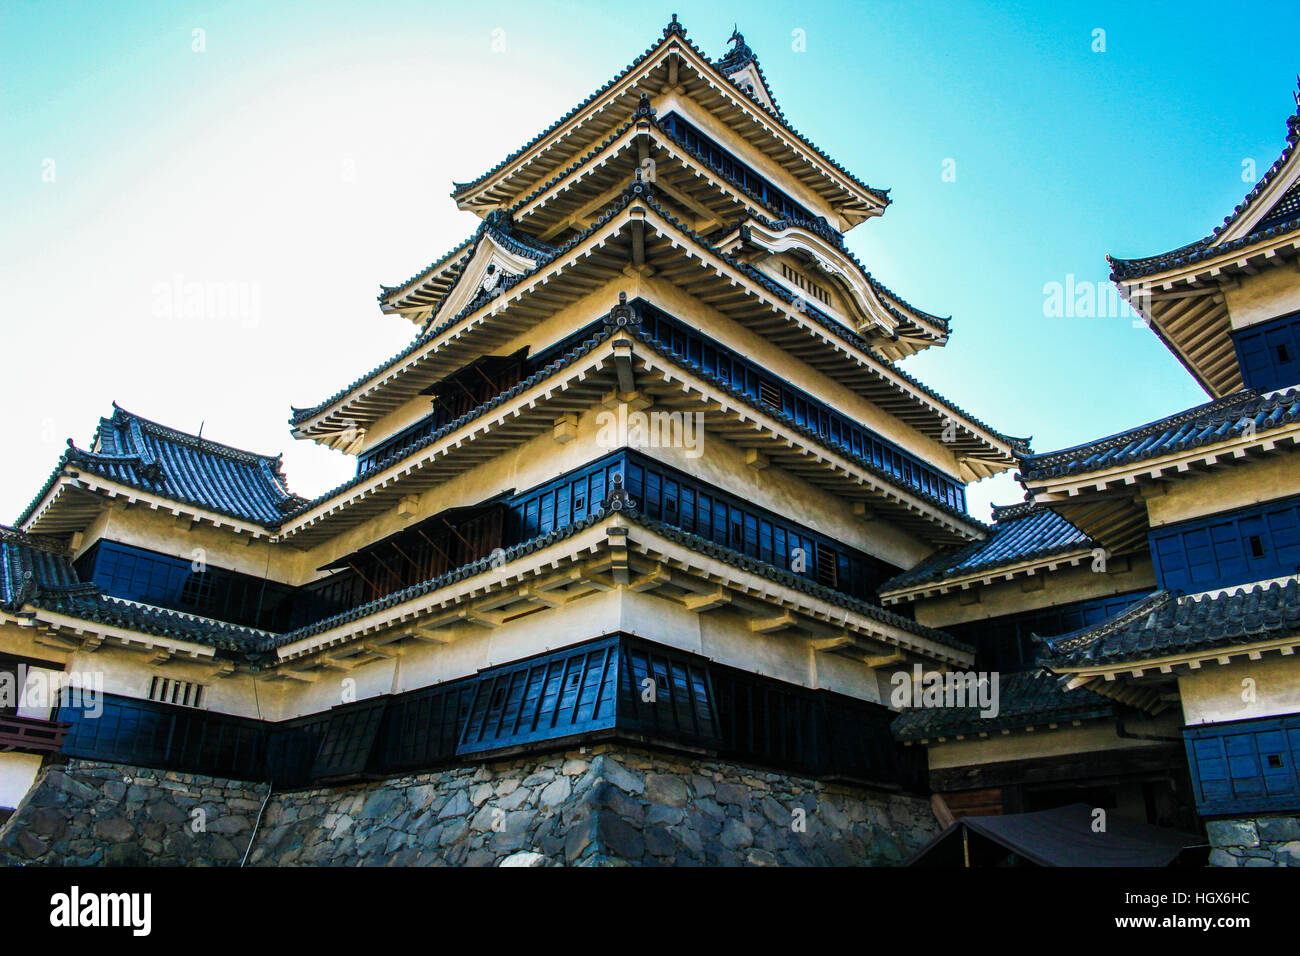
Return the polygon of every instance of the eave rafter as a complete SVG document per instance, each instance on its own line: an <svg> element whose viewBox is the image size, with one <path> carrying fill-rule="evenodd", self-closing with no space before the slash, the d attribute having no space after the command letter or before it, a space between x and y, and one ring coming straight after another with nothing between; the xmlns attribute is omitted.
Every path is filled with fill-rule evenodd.
<svg viewBox="0 0 1300 956"><path fill-rule="evenodd" d="M653 123L643 120L631 125L579 165L572 168L513 208L511 213L519 228L548 242L561 238L570 230L580 231L590 226L601 210L622 192L648 159L653 160L653 184L681 221L688 223L695 232L705 235L742 217L771 215L771 211L699 161Z"/></svg>
<svg viewBox="0 0 1300 956"><path fill-rule="evenodd" d="M740 615L784 639L823 643L821 650L888 661L894 655L909 655L941 665L969 666L971 652L944 643L938 634L912 632L902 619L891 620L848 607L696 551L641 524L639 519L614 513L598 518L575 536L421 596L278 647L276 668L267 675L289 680L311 679L314 671L354 667L393 656L407 642L450 644L473 630L498 628L530 615L543 613L595 594L624 590L648 593L703 613L719 607Z"/></svg>
<svg viewBox="0 0 1300 956"><path fill-rule="evenodd" d="M820 197L821 201L834 209L846 227L882 212L888 201L881 192L867 188L820 155L786 125L751 99L677 32L671 32L614 81L545 134L474 183L457 187L453 194L460 208L482 213L512 205L596 147L632 114L643 92L654 98L669 93L692 99L799 183L800 188Z"/></svg>
<svg viewBox="0 0 1300 956"><path fill-rule="evenodd" d="M1208 667L1225 666L1243 662L1255 662L1274 655L1285 658L1294 657L1300 647L1300 635L1294 635L1287 638L1203 649L1179 654L1156 656L1139 660L1102 661L1088 667L1048 667L1071 689L1083 687L1115 700L1155 713L1166 708L1177 696L1167 693L1179 677L1194 674Z"/></svg>
<svg viewBox="0 0 1300 956"><path fill-rule="evenodd" d="M1135 278L1117 280L1122 295L1211 396L1218 399L1244 387L1232 337L1232 327L1224 292L1248 276L1269 268L1296 268L1300 261L1300 235L1294 232L1280 236L1269 236L1243 247L1225 250L1222 254Z"/></svg>
<svg viewBox="0 0 1300 956"><path fill-rule="evenodd" d="M1054 554L1047 558L1040 558L979 570L968 574L946 577L940 580L924 582L910 587L881 592L880 597L882 605L887 607L1014 580L1054 573L1067 568L1079 567L1093 559L1092 549L1082 548L1074 551Z"/></svg>
<svg viewBox="0 0 1300 956"><path fill-rule="evenodd" d="M810 439L771 412L751 406L626 330L618 331L574 361L486 412L389 465L357 480L285 522L276 539L305 549L394 507L406 496L416 495L537 436L554 432L557 420L614 401L652 402L657 411L702 414L706 433L723 438L846 500L864 503L867 508L941 544L968 542L988 533L981 523L946 509L898 482L884 478L845 454Z"/></svg>
<svg viewBox="0 0 1300 956"><path fill-rule="evenodd" d="M26 608L21 614L2 614L0 619L32 631L36 643L58 650L94 653L107 644L119 649L147 654L152 667L161 667L175 663L197 664L212 667L214 676L224 676L218 672L228 672L227 662L217 658L213 647L81 619L43 608Z"/></svg>
<svg viewBox="0 0 1300 956"><path fill-rule="evenodd" d="M188 527L204 525L242 537L246 542L271 538L271 529L122 484L91 473L66 468L57 478L43 500L32 511L20 529L30 533L64 536L84 531L103 510L115 507L124 510L137 509L166 514Z"/></svg>
<svg viewBox="0 0 1300 956"><path fill-rule="evenodd" d="M889 415L946 446L957 458L962 480L979 480L1012 467L1016 454L1010 443L928 392L886 360L872 353L852 330L822 324L736 266L665 215L653 201L630 200L573 247L490 302L415 346L296 426L294 434L354 452L365 446L365 428L469 361L505 344L560 308L632 274L670 284L758 334L857 393Z"/></svg>
<svg viewBox="0 0 1300 956"><path fill-rule="evenodd" d="M1300 447L1300 422L1252 434L1242 434L1228 441L1200 446L1157 458L1077 474L1022 481L1035 501L1047 505L1109 551L1122 554L1145 544L1149 523L1145 499L1166 493L1167 486L1184 478L1260 460L1280 452L1294 454Z"/></svg>

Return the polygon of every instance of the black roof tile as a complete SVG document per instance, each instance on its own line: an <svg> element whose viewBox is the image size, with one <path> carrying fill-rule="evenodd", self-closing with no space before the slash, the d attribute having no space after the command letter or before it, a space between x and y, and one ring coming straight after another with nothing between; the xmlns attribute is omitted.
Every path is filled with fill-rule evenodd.
<svg viewBox="0 0 1300 956"><path fill-rule="evenodd" d="M108 597L95 584L81 582L72 563L71 554L64 547L40 537L0 525L0 607L15 613L29 606L79 619L148 634L216 647L228 651L247 651L265 643L269 635L265 632L186 614Z"/></svg>
<svg viewBox="0 0 1300 956"><path fill-rule="evenodd" d="M932 582L936 583L1035 559L1042 559L1094 547L1092 540L1059 515L1044 506L1024 503L995 510L992 533L987 539L970 545L942 550L911 569L885 582L880 590L885 593Z"/></svg>
<svg viewBox="0 0 1300 956"><path fill-rule="evenodd" d="M1112 281L1129 280L1187 265L1272 237L1300 230L1300 217L1275 211L1264 219L1248 234L1230 242L1218 243L1218 237L1250 209L1277 177L1292 155L1300 138L1300 108L1296 113L1288 117L1286 144L1280 156L1244 199L1211 235L1168 252L1142 258L1126 259L1106 256L1112 268ZM1284 200L1276 205L1292 210Z"/></svg>
<svg viewBox="0 0 1300 956"><path fill-rule="evenodd" d="M797 129L791 125L779 108L770 109L754 96L744 93L717 64L704 54L696 44L687 38L685 28L677 21L675 13L673 19L663 32L663 39L648 48L622 71L518 149L511 153L496 165L470 182L453 184L452 198L457 198L486 181L550 136L564 124L615 85L632 73L671 36L675 35L714 69L719 77L727 82L753 104L757 109L771 117L777 124L851 182L883 203L889 203L888 190L869 186L809 140ZM766 76L762 81L767 85Z"/></svg>
<svg viewBox="0 0 1300 956"><path fill-rule="evenodd" d="M1257 433L1300 421L1300 389L1293 389L1265 396L1252 389L1246 389L1162 419L1086 444L1022 458L1020 472L1023 480L1034 481L1085 473L1128 464L1239 438L1251 428Z"/></svg>
<svg viewBox="0 0 1300 956"><path fill-rule="evenodd" d="M1044 667L1069 669L1139 661L1227 647L1247 645L1300 633L1300 584L1294 578L1284 583L1277 582L1191 597L1166 590L1157 591L1106 622L1063 635L1048 638L1038 637L1044 648L1039 661Z"/></svg>
<svg viewBox="0 0 1300 956"><path fill-rule="evenodd" d="M894 719L891 729L896 739L907 742L983 733L1080 720L1110 717L1114 711L1114 704L1100 695L1086 689L1064 690L1056 677L1038 670L999 675L997 716L982 717L978 707L911 707Z"/></svg>
<svg viewBox="0 0 1300 956"><path fill-rule="evenodd" d="M278 525L285 514L306 500L288 491L282 469L282 457L261 455L235 448L168 427L130 413L114 404L112 417L101 419L89 452L76 447L71 440L49 480L24 513L18 524L25 522L59 478L67 470L85 471L160 497L266 527Z"/></svg>

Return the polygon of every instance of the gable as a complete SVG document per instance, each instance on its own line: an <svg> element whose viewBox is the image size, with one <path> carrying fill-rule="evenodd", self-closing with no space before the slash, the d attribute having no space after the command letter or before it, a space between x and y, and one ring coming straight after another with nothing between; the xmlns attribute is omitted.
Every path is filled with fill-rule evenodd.
<svg viewBox="0 0 1300 956"><path fill-rule="evenodd" d="M540 253L534 258L527 257L521 251L509 249L495 239L491 232L484 231L468 261L448 293L429 316L426 325L431 324L441 318L450 318L460 314L464 309L477 299L487 300L498 295L521 277L533 271L544 258Z"/></svg>

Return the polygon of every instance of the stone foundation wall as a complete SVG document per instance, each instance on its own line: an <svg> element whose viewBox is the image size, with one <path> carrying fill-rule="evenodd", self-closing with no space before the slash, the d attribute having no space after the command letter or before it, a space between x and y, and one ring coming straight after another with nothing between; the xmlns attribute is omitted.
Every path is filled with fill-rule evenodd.
<svg viewBox="0 0 1300 956"><path fill-rule="evenodd" d="M1211 866L1300 866L1300 817L1292 815L1235 818L1207 822L1207 832L1212 849L1208 860Z"/></svg>
<svg viewBox="0 0 1300 956"><path fill-rule="evenodd" d="M590 749L421 773L378 782L272 794L253 844L249 865L885 865L897 863L932 837L939 829L926 799L827 783L715 761L609 745ZM239 865L266 792L264 785L74 761L67 768L46 770L0 834L0 863Z"/></svg>
<svg viewBox="0 0 1300 956"><path fill-rule="evenodd" d="M250 862L364 865L597 865L794 865L895 863L927 841L938 829L927 800L844 787L708 760L697 760L620 747L601 748L414 775L375 784L289 793L271 802Z"/></svg>
<svg viewBox="0 0 1300 956"><path fill-rule="evenodd" d="M243 857L267 791L267 785L73 759L64 767L47 767L0 830L0 865L237 865Z"/></svg>

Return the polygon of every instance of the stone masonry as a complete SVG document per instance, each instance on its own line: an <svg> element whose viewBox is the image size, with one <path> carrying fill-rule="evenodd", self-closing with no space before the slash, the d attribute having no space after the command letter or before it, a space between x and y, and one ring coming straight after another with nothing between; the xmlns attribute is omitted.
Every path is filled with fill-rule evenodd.
<svg viewBox="0 0 1300 956"><path fill-rule="evenodd" d="M0 831L0 865L237 865L243 856L267 791L267 785L86 761L71 760L66 766L47 767Z"/></svg>
<svg viewBox="0 0 1300 956"><path fill-rule="evenodd" d="M816 781L703 758L683 757L607 744L592 749L427 772L376 782L272 794L249 855L250 865L895 865L938 832L927 799ZM0 863L119 864L240 863L265 793L266 786L74 761L65 769L48 769L0 833ZM203 809L206 831L195 832L194 809Z"/></svg>
<svg viewBox="0 0 1300 956"><path fill-rule="evenodd" d="M1300 817L1275 815L1207 821L1207 832L1212 849L1208 862L1213 866L1300 866Z"/></svg>

